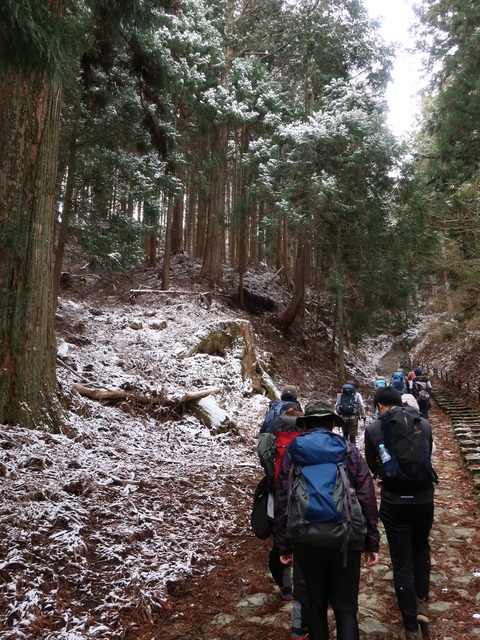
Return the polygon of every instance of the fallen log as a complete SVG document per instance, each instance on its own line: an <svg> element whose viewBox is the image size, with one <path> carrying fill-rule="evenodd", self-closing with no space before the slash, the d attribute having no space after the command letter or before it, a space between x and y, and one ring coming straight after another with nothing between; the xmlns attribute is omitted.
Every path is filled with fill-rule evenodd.
<svg viewBox="0 0 480 640"><path fill-rule="evenodd" d="M177 399L167 399L161 395L155 396L144 396L134 392L120 389L114 390L109 390L93 389L87 386L75 383L71 386L81 395L100 401L113 401L130 400L137 403L147 405L158 405L170 407L175 407L195 401L213 394L219 393L220 389L217 387L212 387L202 390L191 392L184 395Z"/></svg>
<svg viewBox="0 0 480 640"><path fill-rule="evenodd" d="M147 294L172 295L187 295L204 296L212 293L211 291L205 292L200 292L192 290L169 290L147 289L130 289L129 291L130 295Z"/></svg>

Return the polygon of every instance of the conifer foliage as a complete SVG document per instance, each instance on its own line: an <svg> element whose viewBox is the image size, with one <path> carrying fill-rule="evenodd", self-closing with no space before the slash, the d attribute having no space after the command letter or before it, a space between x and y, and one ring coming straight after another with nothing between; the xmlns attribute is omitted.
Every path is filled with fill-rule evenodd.
<svg viewBox="0 0 480 640"><path fill-rule="evenodd" d="M335 334L358 337L388 318L378 310L390 286L378 277L378 264L389 262L398 222L391 217L394 181L391 177L399 152L385 122L385 92L393 52L380 37L360 0L285 2L278 0L81 0L67 2L6 1L0 9L0 47L2 51L1 148L3 173L2 230L2 300L0 304L1 371L8 371L0 382L0 420L18 420L19 413L7 407L22 406L28 394L19 370L32 370L23 353L42 352L45 390L31 384L35 398L54 396L54 348L53 321L65 247L74 242L81 245L92 269L124 270L143 261L162 270L161 286L167 290L170 254L185 251L202 260L202 276L218 288L226 261L239 270L239 305L244 305L243 276L249 265L264 261L294 283L291 303L275 317L285 331L303 314L307 300L331 305ZM37 283L30 292L26 265L31 261ZM391 305L402 308L407 302L407 286ZM27 315L35 319L35 332L26 325ZM41 303L34 292L45 291Z"/></svg>

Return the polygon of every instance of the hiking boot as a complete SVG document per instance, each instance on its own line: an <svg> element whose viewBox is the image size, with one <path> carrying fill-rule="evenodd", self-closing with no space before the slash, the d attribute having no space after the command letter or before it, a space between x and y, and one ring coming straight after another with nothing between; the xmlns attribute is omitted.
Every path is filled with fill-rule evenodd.
<svg viewBox="0 0 480 640"><path fill-rule="evenodd" d="M408 629L403 628L398 638L398 640L421 640L422 638L420 627L418 627L416 631L406 630Z"/></svg>
<svg viewBox="0 0 480 640"><path fill-rule="evenodd" d="M429 638L431 634L430 621L428 615L428 602L421 599L417 596L416 600L417 610L417 620L420 626L421 633L423 638Z"/></svg>

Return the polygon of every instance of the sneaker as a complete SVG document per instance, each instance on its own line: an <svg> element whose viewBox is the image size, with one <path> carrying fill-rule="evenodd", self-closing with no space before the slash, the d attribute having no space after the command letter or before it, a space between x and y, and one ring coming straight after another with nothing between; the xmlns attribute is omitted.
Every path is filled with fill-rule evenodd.
<svg viewBox="0 0 480 640"><path fill-rule="evenodd" d="M283 590L282 591L282 600L287 602L292 601L292 592L286 589L285 589Z"/></svg>
<svg viewBox="0 0 480 640"><path fill-rule="evenodd" d="M291 639L294 640L307 640L309 636L308 633L308 632L301 633L293 632L292 630Z"/></svg>

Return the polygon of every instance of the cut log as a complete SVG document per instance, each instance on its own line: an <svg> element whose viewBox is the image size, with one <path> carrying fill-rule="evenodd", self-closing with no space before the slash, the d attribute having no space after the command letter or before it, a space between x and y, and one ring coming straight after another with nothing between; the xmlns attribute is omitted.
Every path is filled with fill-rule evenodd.
<svg viewBox="0 0 480 640"><path fill-rule="evenodd" d="M217 387L211 387L206 389L188 393L177 399L167 399L161 395L155 396L144 396L134 392L120 389L114 390L93 389L93 388L76 383L71 386L81 395L101 401L119 401L127 399L140 404L149 405L158 405L177 408L188 403L208 396L217 393L221 390Z"/></svg>

